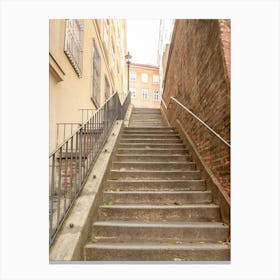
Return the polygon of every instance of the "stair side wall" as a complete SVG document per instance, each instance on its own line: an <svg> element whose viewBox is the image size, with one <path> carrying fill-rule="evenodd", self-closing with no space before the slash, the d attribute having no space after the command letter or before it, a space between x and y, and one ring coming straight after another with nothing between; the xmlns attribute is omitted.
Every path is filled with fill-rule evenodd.
<svg viewBox="0 0 280 280"><path fill-rule="evenodd" d="M230 91L228 75L225 65L223 46L221 40L221 27L218 20L180 20L175 21L174 30L169 53L168 64L165 77L163 96L164 102L168 104L172 95L193 112L226 140L230 142ZM182 124L184 129L195 145L197 150L205 163L225 190L230 197L230 149L222 142L207 130L205 127L192 117L179 106L171 102L166 113L169 122L172 126L178 118ZM226 38L230 41L230 35Z"/></svg>

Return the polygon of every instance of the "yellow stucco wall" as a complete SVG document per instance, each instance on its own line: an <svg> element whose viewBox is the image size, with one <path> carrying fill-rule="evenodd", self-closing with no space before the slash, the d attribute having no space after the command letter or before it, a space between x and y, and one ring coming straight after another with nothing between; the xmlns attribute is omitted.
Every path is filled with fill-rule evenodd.
<svg viewBox="0 0 280 280"><path fill-rule="evenodd" d="M105 102L105 74L110 85L110 95L117 91L121 98L126 92L126 84L125 82L127 78L126 65L124 57L126 52L126 24L125 20L107 19L101 19L97 20L91 19L84 20L83 55L83 60L82 77L78 76L64 51L66 23L66 20L60 19L60 20L53 19L49 21L49 65L50 69L49 74L49 136L50 134L49 146L50 152L54 150L56 146L57 123L82 123L82 112L78 109L97 109L91 98L92 94L92 88L93 42L95 42L97 48L101 59L100 106ZM108 47L105 46L103 33L105 20L109 27L109 42ZM113 68L112 58L113 44L115 49L114 64Z"/></svg>

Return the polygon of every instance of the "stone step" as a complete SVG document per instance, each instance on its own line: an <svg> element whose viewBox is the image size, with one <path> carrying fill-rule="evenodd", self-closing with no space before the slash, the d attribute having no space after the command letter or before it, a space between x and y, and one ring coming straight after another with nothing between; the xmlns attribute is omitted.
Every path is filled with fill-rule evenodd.
<svg viewBox="0 0 280 280"><path fill-rule="evenodd" d="M151 144L135 143L126 143L124 144L122 143L117 146L120 148L138 148L153 149L164 148L168 149L173 148L177 149L178 148L185 148L185 145L183 143L167 144L159 144L155 143Z"/></svg>
<svg viewBox="0 0 280 280"><path fill-rule="evenodd" d="M146 154L116 154L115 159L115 161L124 162L148 162L146 161L155 162L183 162L192 161L192 157L189 155L174 155Z"/></svg>
<svg viewBox="0 0 280 280"><path fill-rule="evenodd" d="M117 220L115 221L98 221L93 224L92 240L100 242L167 242L171 243L180 242L206 242L221 243L226 241L229 233L229 228L226 224L219 222L143 222L121 221Z"/></svg>
<svg viewBox="0 0 280 280"><path fill-rule="evenodd" d="M144 154L150 154L171 155L183 155L188 154L188 150L184 148L178 149L173 148L167 149L163 149L161 148L157 149L153 148L155 149L137 148L118 148L117 153L120 154L139 154L137 155Z"/></svg>
<svg viewBox="0 0 280 280"><path fill-rule="evenodd" d="M148 191L146 190L155 191L205 191L206 187L205 180L149 180L107 180L106 190L117 190L124 191Z"/></svg>
<svg viewBox="0 0 280 280"><path fill-rule="evenodd" d="M130 139L132 138L127 139L123 138L125 139L120 139L120 144L131 143L151 144L166 144L179 143L183 143L183 141L182 140L178 138L166 139L144 139L136 138Z"/></svg>
<svg viewBox="0 0 280 280"><path fill-rule="evenodd" d="M111 170L110 175L112 180L117 179L115 180L126 179L162 179L166 180L175 179L201 179L200 171L172 171L174 170L169 171L139 170L129 170L125 171L115 170Z"/></svg>
<svg viewBox="0 0 280 280"><path fill-rule="evenodd" d="M197 165L193 162L115 162L117 161L113 162L111 168L113 169L122 171L127 170L178 170L186 170L184 171L191 170L195 170Z"/></svg>
<svg viewBox="0 0 280 280"><path fill-rule="evenodd" d="M179 139L179 135L177 134L122 134L121 137L121 139L130 139L132 140L136 138L137 139L170 139Z"/></svg>
<svg viewBox="0 0 280 280"><path fill-rule="evenodd" d="M125 130L122 135L139 134L144 134L146 135L150 133L151 134L171 134L169 135L175 134L179 134L173 130L150 130L150 131L142 129L143 130L135 130L129 131Z"/></svg>
<svg viewBox="0 0 280 280"><path fill-rule="evenodd" d="M230 261L230 245L226 244L210 243L197 244L195 243L183 243L174 245L169 243L161 243L90 243L85 246L85 260L88 261L157 261L177 261L175 262L184 261Z"/></svg>
<svg viewBox="0 0 280 280"><path fill-rule="evenodd" d="M120 191L118 188L117 191L105 191L103 194L103 201L105 204L109 202L113 202L113 205L120 204L145 204L168 205L196 204L208 203L212 203L212 196L210 191L157 191L140 191L142 192L136 191Z"/></svg>
<svg viewBox="0 0 280 280"><path fill-rule="evenodd" d="M176 129L175 127L163 126L161 127L150 128L142 127L124 127L123 130L124 132L129 131L133 131L137 130L141 131L145 130L143 131L168 131L172 130L175 131Z"/></svg>
<svg viewBox="0 0 280 280"><path fill-rule="evenodd" d="M127 220L136 221L201 221L207 221L211 222L220 221L220 207L215 204L197 204L175 205L137 205L101 205L99 208L99 220L122 220L129 221Z"/></svg>

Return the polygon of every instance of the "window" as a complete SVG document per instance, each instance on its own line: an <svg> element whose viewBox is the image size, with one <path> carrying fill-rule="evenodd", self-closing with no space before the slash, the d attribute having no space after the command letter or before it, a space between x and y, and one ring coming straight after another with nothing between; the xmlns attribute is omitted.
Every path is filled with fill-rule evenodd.
<svg viewBox="0 0 280 280"><path fill-rule="evenodd" d="M136 99L136 88L130 88L131 93L131 97L132 99Z"/></svg>
<svg viewBox="0 0 280 280"><path fill-rule="evenodd" d="M130 72L129 75L130 81L136 81L136 72Z"/></svg>
<svg viewBox="0 0 280 280"><path fill-rule="evenodd" d="M97 107L99 106L100 98L100 87L101 69L100 56L97 48L94 42L93 51L93 68L92 85L93 83L92 90L92 98L94 102Z"/></svg>
<svg viewBox="0 0 280 280"><path fill-rule="evenodd" d="M153 75L153 83L159 83L159 75Z"/></svg>
<svg viewBox="0 0 280 280"><path fill-rule="evenodd" d="M159 92L158 90L154 90L153 93L154 100L159 100L160 99Z"/></svg>
<svg viewBox="0 0 280 280"><path fill-rule="evenodd" d="M81 77L82 75L82 71L83 49L83 20L73 19L67 19L66 22L65 43L64 51L78 76Z"/></svg>
<svg viewBox="0 0 280 280"><path fill-rule="evenodd" d="M142 97L144 100L148 99L148 89L142 89Z"/></svg>
<svg viewBox="0 0 280 280"><path fill-rule="evenodd" d="M105 100L107 100L110 96L110 86L107 78L105 75Z"/></svg>
<svg viewBox="0 0 280 280"><path fill-rule="evenodd" d="M146 73L142 73L141 76L142 81L143 83L147 83L148 81L148 75Z"/></svg>
<svg viewBox="0 0 280 280"><path fill-rule="evenodd" d="M109 31L108 20L105 20L104 23L104 39L103 37L106 46L108 49L109 35Z"/></svg>

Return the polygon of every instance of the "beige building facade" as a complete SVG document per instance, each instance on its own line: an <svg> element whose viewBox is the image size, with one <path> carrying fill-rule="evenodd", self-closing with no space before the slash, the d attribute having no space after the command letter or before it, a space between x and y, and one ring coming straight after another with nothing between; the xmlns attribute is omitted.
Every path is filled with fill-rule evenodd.
<svg viewBox="0 0 280 280"><path fill-rule="evenodd" d="M139 64L134 63L130 65L129 82L129 86L131 94L131 103L137 108L160 108L161 96L159 90L159 67L151 65Z"/></svg>
<svg viewBox="0 0 280 280"><path fill-rule="evenodd" d="M100 107L113 93L118 92L122 102L127 94L127 67L125 59L126 49L126 21L123 19L53 19L49 21L49 134L50 132L49 148L51 152L84 121Z"/></svg>

